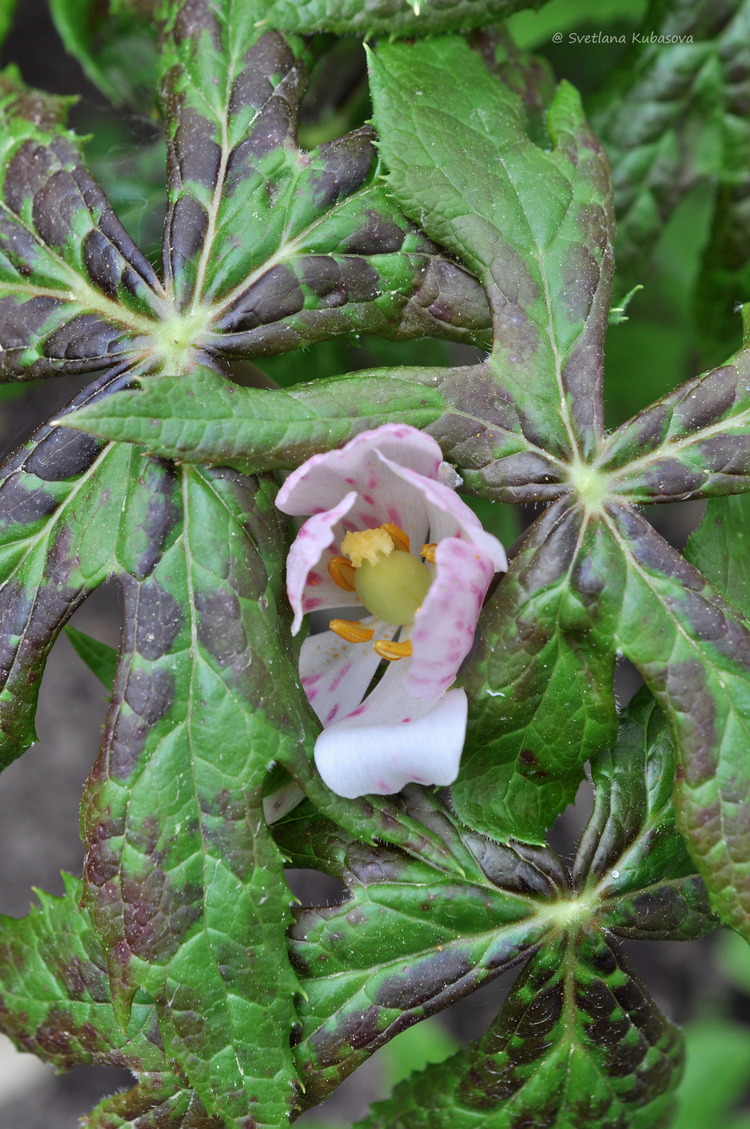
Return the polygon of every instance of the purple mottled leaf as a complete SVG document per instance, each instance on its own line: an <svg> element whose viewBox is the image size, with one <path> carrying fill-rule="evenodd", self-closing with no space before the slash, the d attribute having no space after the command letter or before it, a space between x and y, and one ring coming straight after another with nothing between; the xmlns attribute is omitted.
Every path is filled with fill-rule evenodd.
<svg viewBox="0 0 750 1129"><path fill-rule="evenodd" d="M586 760L608 746L614 738L616 723L612 686L614 654L602 627L602 596L608 581L608 548L596 520L564 501L551 505L529 532L509 571L483 612L475 646L464 668L462 680L470 699L469 725L460 774L451 794L458 815L470 825L504 840L511 836L539 843L556 817L575 796Z"/></svg>
<svg viewBox="0 0 750 1129"><path fill-rule="evenodd" d="M626 497L636 503L677 501L690 498L743 492L750 488L750 350L743 349L725 364L682 385L617 429L608 439L599 458L602 472L612 475L608 485L612 493Z"/></svg>
<svg viewBox="0 0 750 1129"><path fill-rule="evenodd" d="M28 90L8 71L0 79L0 116L3 122L0 167L0 377L32 379L61 372L83 372L109 367L127 350L129 336L153 332L155 318L162 309L162 289L156 275L115 216L105 196L84 165L78 139L63 127L67 101Z"/></svg>
<svg viewBox="0 0 750 1129"><path fill-rule="evenodd" d="M35 741L34 720L38 692L46 658L61 628L87 595L114 570L120 514L129 496L129 478L132 459L126 447L104 444L82 433L45 424L5 463L0 474L0 764L6 765ZM129 377L115 371L99 378L68 405L68 412L125 384Z"/></svg>
<svg viewBox="0 0 750 1129"><path fill-rule="evenodd" d="M563 82L547 108L545 149L528 136L524 101L489 73L479 56L457 37L406 44L381 44L370 65L376 124L382 136L380 149L389 170L388 185L407 214L473 271L485 287L492 315L493 345L489 366L496 383L511 395L525 439L562 459L588 458L603 436L601 387L604 337L611 293L613 218L607 161L585 121L576 91Z"/></svg>
<svg viewBox="0 0 750 1129"><path fill-rule="evenodd" d="M615 941L600 933L583 931L559 935L539 949L513 987L498 1018L480 1040L439 1065L432 1066L401 1083L388 1101L376 1104L371 1115L357 1124L359 1129L504 1129L570 1127L577 1129L668 1129L674 1110L674 1090L680 1078L684 1053L680 1033L659 1011L642 984L627 965Z"/></svg>
<svg viewBox="0 0 750 1129"><path fill-rule="evenodd" d="M676 765L676 755L669 722L645 687L638 693L621 717L617 743L592 761L592 774L595 790L594 809L579 846L572 874L579 888L594 890L601 903L598 919L614 932L627 937L680 940L698 937L716 927L717 921L710 909L707 891L678 831L672 797Z"/></svg>
<svg viewBox="0 0 750 1129"><path fill-rule="evenodd" d="M606 523L613 547L607 597L618 647L638 668L669 719L676 738L678 765L674 800L679 829L708 888L714 908L726 923L750 937L750 901L747 878L750 867L750 777L746 752L750 738L750 634L743 619L682 556L665 543L637 512L623 504L611 503Z"/></svg>
<svg viewBox="0 0 750 1129"><path fill-rule="evenodd" d="M463 863L464 877L442 874L390 848L364 846L320 819L293 818L275 834L294 865L314 865L344 879L349 898L340 905L300 910L290 934L290 951L306 992L298 1012L303 1030L295 1052L304 1086L304 1104L315 1104L367 1057L401 1031L494 978L539 944L552 927L544 907L565 891L567 879L563 867L552 853L518 845L501 846L462 830L419 789L408 789L403 800L406 811L426 819L433 831L438 831Z"/></svg>
<svg viewBox="0 0 750 1129"><path fill-rule="evenodd" d="M327 337L368 331L396 337L446 335L485 340L489 319L482 289L472 275L446 257L404 217L376 180L377 160L373 130L367 126L306 153L296 146L297 116L313 58L308 41L271 30L254 4L185 0L172 5L164 29L162 59L168 147L168 206L164 242L164 267L168 287L180 311L207 305L211 315L201 343L210 348L260 356L284 352Z"/></svg>

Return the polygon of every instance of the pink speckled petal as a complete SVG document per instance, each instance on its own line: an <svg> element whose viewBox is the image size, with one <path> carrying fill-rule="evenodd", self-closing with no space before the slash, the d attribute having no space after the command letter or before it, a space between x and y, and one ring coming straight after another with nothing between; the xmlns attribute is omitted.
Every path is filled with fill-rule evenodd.
<svg viewBox="0 0 750 1129"><path fill-rule="evenodd" d="M492 562L495 570L506 571L508 566L505 551L499 540L484 530L479 520L473 512L449 486L414 473L409 467L398 465L388 459L383 459L394 473L410 485L422 499L422 505L429 521L429 538L431 542L439 542L446 538L457 537L475 544Z"/></svg>
<svg viewBox="0 0 750 1129"><path fill-rule="evenodd" d="M337 526L356 504L357 498L354 492L350 491L340 501L338 505L327 511L309 518L301 527L287 557L286 585L288 597L294 613L292 633L296 634L300 628L303 614L317 610L351 606L361 603L355 593L347 593L334 584L328 573L328 560L337 553L336 545L338 541Z"/></svg>
<svg viewBox="0 0 750 1129"><path fill-rule="evenodd" d="M413 649L411 663L405 679L406 689L417 699L433 699L447 689L455 679L458 668L470 649L484 598L494 573L494 564L476 545L456 538L449 538L438 543L435 558L435 577L424 601L416 616L410 635Z"/></svg>
<svg viewBox="0 0 750 1129"><path fill-rule="evenodd" d="M303 642L300 655L300 679L313 708L324 727L344 717L361 704L381 659L372 649L372 643L380 638L392 639L395 630L370 616L361 621L375 630L372 640L366 643L349 643L329 630L309 637Z"/></svg>
<svg viewBox="0 0 750 1129"><path fill-rule="evenodd" d="M295 781L291 780L263 798L263 810L266 821L269 825L279 820L291 810L304 800L304 793Z"/></svg>
<svg viewBox="0 0 750 1129"><path fill-rule="evenodd" d="M296 516L321 512L335 507L349 490L355 490L360 494L374 496L381 468L378 451L397 463L408 467L421 476L436 477L442 461L441 451L435 440L415 428L400 424L386 424L376 429L362 432L342 448L313 456L289 475L279 491L276 504L284 512ZM393 519L384 515L375 524Z"/></svg>
<svg viewBox="0 0 750 1129"><path fill-rule="evenodd" d="M336 794L349 799L368 794L387 795L397 792L410 782L445 786L453 782L458 774L466 727L467 699L464 690L452 690L429 702L416 702L404 689L404 679L391 677L396 672L392 666L360 709L342 721L324 729L316 741L315 762L323 780Z"/></svg>

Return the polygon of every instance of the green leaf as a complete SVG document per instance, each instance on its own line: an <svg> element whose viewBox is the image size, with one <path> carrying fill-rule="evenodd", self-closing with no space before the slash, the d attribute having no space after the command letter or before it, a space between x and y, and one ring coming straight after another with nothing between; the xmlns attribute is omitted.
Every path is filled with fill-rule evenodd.
<svg viewBox="0 0 750 1129"><path fill-rule="evenodd" d="M550 148L542 149L528 138L524 107L519 97L492 76L464 41L454 37L404 45L381 45L371 61L371 82L381 151L389 170L388 185L406 212L433 238L461 258L485 286L492 314L494 344L489 364L496 383L510 394L524 437L561 459L589 455L603 434L601 414L601 378L603 342L611 294L612 256L612 219L608 170L605 158L586 123L575 89L562 83L545 114Z"/></svg>
<svg viewBox="0 0 750 1129"><path fill-rule="evenodd" d="M606 597L615 626L616 645L638 668L670 720L676 737L679 762L674 800L679 828L710 892L712 904L723 920L748 938L750 934L750 900L748 896L748 836L745 798L750 790L750 774L746 752L750 738L750 634L740 615L674 550L670 548L637 512L624 504L610 503L605 523L613 542Z"/></svg>
<svg viewBox="0 0 750 1129"><path fill-rule="evenodd" d="M232 466L246 473L275 468L291 468L317 452L330 449L360 431L390 421L399 421L421 427L438 418L444 405L439 392L391 377L385 369L372 376L357 375L318 381L286 391L238 387L207 368L199 368L182 378L147 378L140 391L111 396L105 402L75 414L75 420L62 422L100 436L143 444L149 452L182 461Z"/></svg>
<svg viewBox="0 0 750 1129"><path fill-rule="evenodd" d="M722 494L738 493L750 489L750 350L741 350L725 364L682 385L617 429L607 440L599 457L601 470L610 476L607 489L636 503L673 501Z"/></svg>
<svg viewBox="0 0 750 1129"><path fill-rule="evenodd" d="M102 749L87 785L82 808L82 828L86 845L85 898L106 948L114 1002L123 1022L139 987L154 998L167 1056L174 1059L211 1114L240 1129L252 1115L259 1126L277 1126L293 1106L295 1073L289 1043L297 981L286 958L285 932L291 918L281 858L264 823L262 803L265 774L275 759L311 740L314 724L297 689L296 672L278 616L280 527L268 485L226 471L171 470L154 463L150 505L152 556L158 557L146 573L122 576L125 632ZM130 513L132 539L120 551L139 563L138 513Z"/></svg>
<svg viewBox="0 0 750 1129"><path fill-rule="evenodd" d="M678 831L672 799L677 759L668 721L646 688L638 693L622 716L617 744L592 761L592 776L595 789L594 809L579 846L573 870L574 881L584 890L591 889L602 902L598 917L611 931L626 937L680 940L698 937L715 928L717 923L710 910L707 892Z"/></svg>
<svg viewBox="0 0 750 1129"><path fill-rule="evenodd" d="M116 105L127 103L147 112L152 110L157 83L155 38L152 18L137 18L134 7L127 7L115 0L102 4L94 0L50 0L50 10L57 30L66 48L80 63L89 81L95 85Z"/></svg>
<svg viewBox="0 0 750 1129"><path fill-rule="evenodd" d="M616 722L612 682L614 663L612 648L599 631L601 593L606 581L608 562L602 555L601 534L596 525L564 501L549 507L527 536L508 573L481 617L478 637L462 679L470 700L470 717L460 775L451 792L456 811L469 825L504 840L511 836L537 843L544 842L546 830L575 795L583 774L583 763L615 740Z"/></svg>
<svg viewBox="0 0 750 1129"><path fill-rule="evenodd" d="M710 499L708 503L704 516L699 526L690 537L685 552L686 558L742 612L746 619L750 619L750 494L742 494L732 497Z"/></svg>
<svg viewBox="0 0 750 1129"><path fill-rule="evenodd" d="M466 30L501 21L520 9L540 7L543 0L366 0L272 0L265 6L264 15L267 23L280 29L305 33L325 31L341 35L349 34L415 36Z"/></svg>
<svg viewBox="0 0 750 1129"><path fill-rule="evenodd" d="M0 45L4 42L11 28L15 13L16 8L18 4L18 0L0 0Z"/></svg>
<svg viewBox="0 0 750 1129"><path fill-rule="evenodd" d="M652 5L653 14L630 56L630 65L614 75L608 88L601 94L592 115L592 126L604 145L612 165L618 226L617 263L624 280L639 282L638 272L670 215L689 189L711 177L736 182L738 145L747 152L747 129L744 106L749 90L744 58L750 26L750 6L746 1L714 3L703 0L690 0L679 5Z"/></svg>
<svg viewBox="0 0 750 1129"><path fill-rule="evenodd" d="M3 767L26 750L35 739L34 720L39 685L48 654L59 631L85 597L105 579L115 566L121 510L128 504L132 456L126 446L103 445L85 434L44 425L5 462L0 479L0 607L3 615L0 630L0 763ZM116 372L104 375L70 402L69 410L96 397L121 381Z"/></svg>
<svg viewBox="0 0 750 1129"><path fill-rule="evenodd" d="M154 315L161 310L161 286L152 269L114 215L105 196L82 162L79 140L63 127L68 101L27 89L11 68L0 76L0 171L0 376L31 379L58 373L76 373L107 368L117 360L130 333L154 331Z"/></svg>
<svg viewBox="0 0 750 1129"><path fill-rule="evenodd" d="M295 1052L304 1084L304 1103L317 1103L361 1062L398 1033L497 976L542 941L552 928L551 905L565 887L565 872L553 853L517 845L504 847L479 836L460 832L418 789L407 789L404 799L407 809L424 816L434 828L441 823L447 841L453 841L467 872L463 879L439 872L392 849L359 845L327 823L296 812L274 833L295 866L313 866L343 877L349 897L343 904L300 910L290 934L290 950L306 994L298 1009L303 1031Z"/></svg>
<svg viewBox="0 0 750 1129"><path fill-rule="evenodd" d="M367 126L305 154L296 146L296 119L312 58L307 41L266 29L264 4L185 0L169 5L161 55L168 141L168 204L164 246L164 273L179 310L192 312L184 328L203 347L259 356L287 351L329 336L367 332L409 337L446 334L470 340L487 336L487 306L475 278L443 256L402 214L376 180L377 160L372 129Z"/></svg>
<svg viewBox="0 0 750 1129"><path fill-rule="evenodd" d="M679 1033L658 1010L641 983L627 967L614 941L601 934L581 932L570 937L563 935L538 950L515 983L499 1017L480 1041L448 1060L399 1085L390 1100L376 1104L371 1115L358 1123L358 1129L503 1129L521 1125L554 1125L556 1129L607 1129L626 1125L632 1129L667 1129L674 1105L673 1093L682 1069L682 1041Z"/></svg>
<svg viewBox="0 0 750 1129"><path fill-rule="evenodd" d="M63 873L65 894L58 898L36 890L39 903L24 919L0 917L0 1026L20 1050L34 1053L60 1070L90 1064L129 1067L137 1077L137 1086L101 1103L82 1123L89 1129L183 1129L182 1113L189 1110L205 1119L190 1123L210 1129L222 1129L219 1123L208 1118L196 1097L173 1073L162 1048L153 1002L144 992L137 996L125 1027L120 1024L111 1005L105 955L87 913L80 905L81 882Z"/></svg>
<svg viewBox="0 0 750 1129"><path fill-rule="evenodd" d="M66 626L65 633L74 650L86 665L96 676L108 691L111 691L115 677L117 662L117 649L81 631L70 626Z"/></svg>

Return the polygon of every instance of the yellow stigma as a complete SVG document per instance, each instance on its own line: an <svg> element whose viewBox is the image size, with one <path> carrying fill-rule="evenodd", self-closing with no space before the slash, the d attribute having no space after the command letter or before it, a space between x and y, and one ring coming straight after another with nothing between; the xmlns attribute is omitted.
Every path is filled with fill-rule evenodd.
<svg viewBox="0 0 750 1129"><path fill-rule="evenodd" d="M347 533L341 542L340 546L342 553L349 557L355 569L361 567L364 561L376 566L381 556L386 557L394 551L394 543L388 532L381 527L374 529Z"/></svg>

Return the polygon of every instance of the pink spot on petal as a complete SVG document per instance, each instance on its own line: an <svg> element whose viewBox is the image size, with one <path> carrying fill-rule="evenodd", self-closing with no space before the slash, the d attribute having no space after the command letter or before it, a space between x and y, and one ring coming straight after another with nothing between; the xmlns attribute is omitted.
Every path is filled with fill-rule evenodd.
<svg viewBox="0 0 750 1129"><path fill-rule="evenodd" d="M356 709L350 712L349 717L355 717L359 716L365 712L366 707L363 704Z"/></svg>
<svg viewBox="0 0 750 1129"><path fill-rule="evenodd" d="M396 525L401 526L402 522L401 516L397 508L392 506L388 508L388 517L389 521Z"/></svg>
<svg viewBox="0 0 750 1129"><path fill-rule="evenodd" d="M371 494L363 494L362 496L364 501L369 505L374 507L375 503L374 499Z"/></svg>
<svg viewBox="0 0 750 1129"><path fill-rule="evenodd" d="M318 598L306 598L303 602L303 611L310 611L322 605L323 600Z"/></svg>
<svg viewBox="0 0 750 1129"><path fill-rule="evenodd" d="M329 712L326 718L325 724L329 724L333 721L337 714L339 709L339 705L337 703Z"/></svg>
<svg viewBox="0 0 750 1129"><path fill-rule="evenodd" d="M314 586L320 584L321 580L321 576L316 572L312 571L308 574L307 581L309 584Z"/></svg>
<svg viewBox="0 0 750 1129"><path fill-rule="evenodd" d="M335 691L338 688L342 681L347 675L351 669L351 664L347 664L342 667L331 684L329 688L331 692Z"/></svg>

